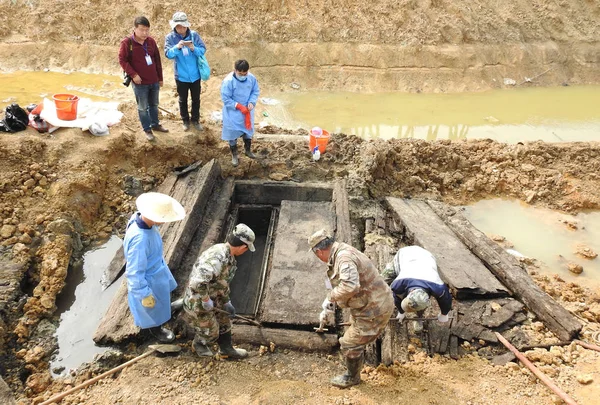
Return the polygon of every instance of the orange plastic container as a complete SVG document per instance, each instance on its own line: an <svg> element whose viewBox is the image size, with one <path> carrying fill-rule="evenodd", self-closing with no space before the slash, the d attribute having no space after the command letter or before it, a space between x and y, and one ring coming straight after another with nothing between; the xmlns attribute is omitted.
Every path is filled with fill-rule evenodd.
<svg viewBox="0 0 600 405"><path fill-rule="evenodd" d="M330 134L324 129L322 135L315 135L309 132L309 150L312 152L314 148L318 145L319 152L322 154L325 152L328 142L330 138Z"/></svg>
<svg viewBox="0 0 600 405"><path fill-rule="evenodd" d="M79 98L78 96L70 94L54 94L53 99L55 103L58 120L59 119L67 121L74 120L77 118L77 109Z"/></svg>

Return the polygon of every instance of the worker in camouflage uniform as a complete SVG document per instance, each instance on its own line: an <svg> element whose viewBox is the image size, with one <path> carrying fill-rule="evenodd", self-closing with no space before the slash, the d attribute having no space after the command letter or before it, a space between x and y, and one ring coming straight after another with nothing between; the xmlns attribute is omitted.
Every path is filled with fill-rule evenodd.
<svg viewBox="0 0 600 405"><path fill-rule="evenodd" d="M335 241L325 230L320 230L309 237L308 242L313 253L322 261L328 264L327 275L331 289L323 303L323 311L320 316L321 321L335 311L335 304L342 308L349 308L351 315L351 325L340 339L341 351L345 358L347 369L345 374L335 377L330 381L335 387L346 388L360 383L360 374L364 361L364 350L366 345L376 340L388 323L394 308L394 303L391 291L370 259L361 252L349 245Z"/></svg>
<svg viewBox="0 0 600 405"><path fill-rule="evenodd" d="M193 267L183 300L186 321L194 327L196 333L193 342L193 347L198 356L212 356L213 354L209 346L216 342L219 344L221 358L239 359L247 357L247 352L242 349L236 349L232 347L231 319L235 314L235 309L230 300L230 284L237 269L235 257L243 254L248 250L254 252L255 233L246 225L239 223L234 229L227 239L226 243L217 244L204 251L198 258ZM214 309L220 309L227 312L224 313Z"/></svg>

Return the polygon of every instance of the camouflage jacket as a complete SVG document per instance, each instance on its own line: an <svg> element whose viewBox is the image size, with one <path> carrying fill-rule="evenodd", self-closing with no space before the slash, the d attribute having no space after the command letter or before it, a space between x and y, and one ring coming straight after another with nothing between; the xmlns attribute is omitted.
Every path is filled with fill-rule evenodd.
<svg viewBox="0 0 600 405"><path fill-rule="evenodd" d="M231 255L229 247L226 243L222 243L213 246L203 252L194 264L185 292L184 299L184 309L188 312L194 313L203 312L202 301L209 297L216 303L223 304L230 300L230 289L229 285L233 278L237 269L235 257Z"/></svg>
<svg viewBox="0 0 600 405"><path fill-rule="evenodd" d="M327 297L336 303L342 308L350 308L353 316L362 316L375 317L384 313L393 306L393 296L391 290L380 275L377 269L368 257L353 247L344 243L335 242L332 247L329 259L327 275L333 288Z"/></svg>

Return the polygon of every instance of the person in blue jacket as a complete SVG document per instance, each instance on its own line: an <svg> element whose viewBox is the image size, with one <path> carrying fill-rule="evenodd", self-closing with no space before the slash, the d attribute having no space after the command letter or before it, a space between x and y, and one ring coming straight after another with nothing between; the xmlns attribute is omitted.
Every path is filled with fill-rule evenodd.
<svg viewBox="0 0 600 405"><path fill-rule="evenodd" d="M400 323L404 320L406 312L416 312L421 316L426 308L430 306L430 296L435 297L440 309L438 321L447 323L449 313L452 307L452 297L449 287L440 279L435 258L430 252L418 246L407 246L398 250L392 262L388 263L382 275L391 288L394 295L395 304L398 310L397 318ZM422 321L415 321L414 328L416 332L420 332L423 327Z"/></svg>
<svg viewBox="0 0 600 405"><path fill-rule="evenodd" d="M223 103L223 109L222 113L223 119L222 139L228 141L232 156L232 164L235 168L239 163L237 144L237 139L241 137L243 138L245 153L251 160L257 158L251 150L252 139L254 132L254 110L260 91L256 77L251 73L249 73L249 63L245 60L237 60L234 65L234 71L228 74L224 79L221 86L221 95Z"/></svg>
<svg viewBox="0 0 600 405"><path fill-rule="evenodd" d="M170 293L176 288L177 284L164 260L162 239L157 227L164 223L180 220L185 217L185 211L181 204L171 197L164 194L151 192L142 194L136 199L137 212L133 214L128 223L123 244L126 261L126 268L125 273L127 282L129 307L134 319L134 324L143 329L148 329L151 335L161 342L165 343L174 340L174 333L161 326L171 318L171 304Z"/></svg>
<svg viewBox="0 0 600 405"><path fill-rule="evenodd" d="M180 115L182 119L184 130L189 130L190 124L190 116L188 110L188 93L191 93L191 123L200 132L203 128L199 121L200 117L200 106L201 78L197 60L201 56L205 54L206 48L205 44L197 32L190 29L190 25L187 15L183 12L179 11L174 14L170 23L172 30L165 38L165 56L169 59L174 60L174 72L179 100Z"/></svg>

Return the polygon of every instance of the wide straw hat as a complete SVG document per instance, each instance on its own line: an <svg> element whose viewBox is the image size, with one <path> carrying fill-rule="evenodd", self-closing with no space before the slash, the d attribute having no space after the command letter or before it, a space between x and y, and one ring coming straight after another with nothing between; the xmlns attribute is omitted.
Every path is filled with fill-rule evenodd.
<svg viewBox="0 0 600 405"><path fill-rule="evenodd" d="M177 221L183 219L186 215L185 210L179 202L173 198L165 194L154 192L140 194L136 201L136 205L139 212L145 217L154 222L163 223Z"/></svg>

